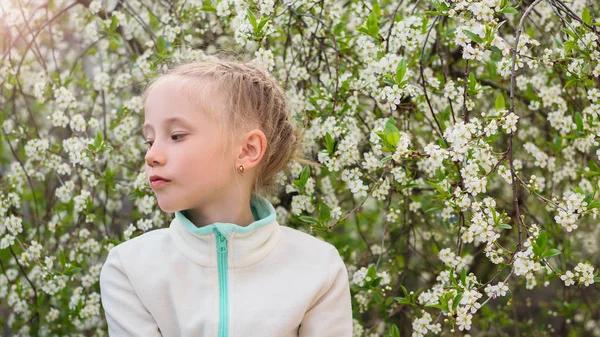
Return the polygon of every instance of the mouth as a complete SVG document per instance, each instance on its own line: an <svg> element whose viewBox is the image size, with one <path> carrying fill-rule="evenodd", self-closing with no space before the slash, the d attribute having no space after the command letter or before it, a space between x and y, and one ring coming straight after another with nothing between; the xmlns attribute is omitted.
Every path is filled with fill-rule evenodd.
<svg viewBox="0 0 600 337"><path fill-rule="evenodd" d="M151 187L154 188L160 187L170 182L170 180L157 175L151 175L149 179Z"/></svg>
<svg viewBox="0 0 600 337"><path fill-rule="evenodd" d="M151 180L150 183L152 188L156 188L161 187L169 183L170 181L162 179L154 179L156 180Z"/></svg>

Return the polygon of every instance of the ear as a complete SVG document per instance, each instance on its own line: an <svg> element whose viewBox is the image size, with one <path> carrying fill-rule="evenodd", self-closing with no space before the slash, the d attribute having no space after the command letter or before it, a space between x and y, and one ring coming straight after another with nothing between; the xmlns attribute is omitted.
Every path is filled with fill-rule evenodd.
<svg viewBox="0 0 600 337"><path fill-rule="evenodd" d="M239 153L237 157L238 165L243 164L246 169L253 168L259 164L266 151L267 145L267 140L265 134L261 130L255 129L250 131L243 136L241 140L241 145Z"/></svg>

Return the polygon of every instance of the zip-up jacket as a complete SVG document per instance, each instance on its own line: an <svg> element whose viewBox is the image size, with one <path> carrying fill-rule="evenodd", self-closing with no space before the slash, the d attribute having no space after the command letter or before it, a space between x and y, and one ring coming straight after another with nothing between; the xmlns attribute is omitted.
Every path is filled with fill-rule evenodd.
<svg viewBox="0 0 600 337"><path fill-rule="evenodd" d="M168 228L155 229L120 244L110 250L100 276L101 297L110 336L264 337L352 337L352 311L347 269L336 248L330 244L303 232L281 225L277 222L275 208L266 198L253 194L250 205L255 221L247 226L217 222L198 228L187 219L184 212L177 211Z"/></svg>

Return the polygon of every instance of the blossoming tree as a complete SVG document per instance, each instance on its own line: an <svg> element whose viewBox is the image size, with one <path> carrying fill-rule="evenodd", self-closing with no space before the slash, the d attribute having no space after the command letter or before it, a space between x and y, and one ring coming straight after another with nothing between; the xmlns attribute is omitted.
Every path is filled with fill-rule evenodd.
<svg viewBox="0 0 600 337"><path fill-rule="evenodd" d="M107 335L97 280L109 249L142 233L168 225L173 216L160 212L144 175L144 140L138 131L144 116L140 95L147 81L171 64L201 58L222 49L233 50L268 70L287 90L292 115L304 132L303 152L321 165L292 164L279 175L280 192L269 197L276 207L279 223L317 235L337 246L348 265L354 308L354 336L444 335L511 336L600 336L598 211L600 112L600 6L592 0L463 0L397 1L229 0L211 1L69 0L33 1L9 0L0 2L0 325L8 335Z"/></svg>

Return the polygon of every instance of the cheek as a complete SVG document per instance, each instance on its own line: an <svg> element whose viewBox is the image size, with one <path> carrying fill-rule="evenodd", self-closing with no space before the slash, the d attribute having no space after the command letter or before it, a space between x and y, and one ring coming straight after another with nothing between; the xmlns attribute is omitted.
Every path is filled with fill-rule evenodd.
<svg viewBox="0 0 600 337"><path fill-rule="evenodd" d="M208 137L188 142L177 148L177 160L171 160L177 162L176 166L178 171L183 171L192 175L212 177L225 176L230 173L227 169L234 166L235 162L232 156L226 154L225 145L214 141ZM174 159L174 156L169 159Z"/></svg>
<svg viewBox="0 0 600 337"><path fill-rule="evenodd" d="M189 153L201 160L209 161L216 163L224 163L228 160L228 156L226 153L224 144L218 143L212 140L206 140L208 141L196 143L188 148Z"/></svg>

